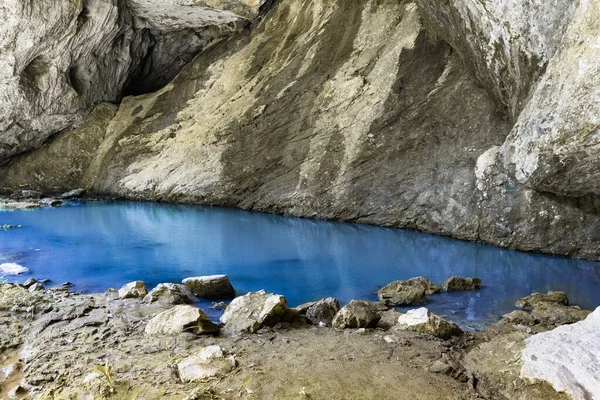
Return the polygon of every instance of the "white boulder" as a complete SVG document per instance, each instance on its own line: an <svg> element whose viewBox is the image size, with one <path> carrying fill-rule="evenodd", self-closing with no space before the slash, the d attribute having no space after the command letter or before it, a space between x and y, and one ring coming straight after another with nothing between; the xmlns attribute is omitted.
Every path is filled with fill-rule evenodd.
<svg viewBox="0 0 600 400"><path fill-rule="evenodd" d="M0 274L7 275L18 275L23 274L29 272L29 269L18 264L14 263L3 263L5 264L0 264Z"/></svg>

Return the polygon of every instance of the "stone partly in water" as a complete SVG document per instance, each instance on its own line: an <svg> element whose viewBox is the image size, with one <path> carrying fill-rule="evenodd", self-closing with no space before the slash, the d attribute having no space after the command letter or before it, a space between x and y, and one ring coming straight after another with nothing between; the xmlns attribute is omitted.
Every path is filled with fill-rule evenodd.
<svg viewBox="0 0 600 400"><path fill-rule="evenodd" d="M533 308L541 304L545 304L550 303L563 305L568 307L569 303L568 297L565 292L555 291L551 291L546 294L536 292L530 295L519 299L515 304L516 307L521 308L525 310L533 310Z"/></svg>
<svg viewBox="0 0 600 400"><path fill-rule="evenodd" d="M183 304L193 304L197 299L188 287L184 285L169 283L162 283L153 289L144 297L143 302L150 303L159 302L165 304L170 304L174 305Z"/></svg>
<svg viewBox="0 0 600 400"><path fill-rule="evenodd" d="M18 264L14 263L3 263L5 264L0 264L0 274L5 275L18 275L22 274L30 272L29 271L29 269Z"/></svg>
<svg viewBox="0 0 600 400"><path fill-rule="evenodd" d="M236 293L227 275L214 275L210 276L192 277L183 280L182 283L189 287L193 293L202 298L209 299L225 299L234 298Z"/></svg>
<svg viewBox="0 0 600 400"><path fill-rule="evenodd" d="M443 283L442 288L447 291L469 291L476 290L480 289L482 284L481 279L477 278L464 278L453 276L447 280Z"/></svg>
<svg viewBox="0 0 600 400"><path fill-rule="evenodd" d="M207 334L215 333L219 331L219 327L211 321L208 318L204 312L196 307L188 305L178 305L157 315L148 322L145 329L145 333L149 335L174 335L182 333Z"/></svg>
<svg viewBox="0 0 600 400"><path fill-rule="evenodd" d="M145 285L143 281L135 281L124 285L119 291L119 296L121 299L136 298L142 298L146 296L148 292Z"/></svg>
<svg viewBox="0 0 600 400"><path fill-rule="evenodd" d="M560 304L552 303L541 303L533 308L531 316L539 323L544 325L553 327L568 324L572 324L580 321L586 319L590 312L590 311L581 309L577 307L571 307Z"/></svg>
<svg viewBox="0 0 600 400"><path fill-rule="evenodd" d="M377 306L370 302L355 300L353 300L343 307L336 315L332 322L332 326L336 329L340 330L341 329L352 328L356 329L361 328L373 328L377 326L378 322L381 318L377 310Z"/></svg>
<svg viewBox="0 0 600 400"><path fill-rule="evenodd" d="M309 322L313 325L326 326L331 326L333 320L336 315L340 310L340 306L338 300L334 298L325 298L315 303L309 307L306 311L306 317Z"/></svg>
<svg viewBox="0 0 600 400"><path fill-rule="evenodd" d="M425 278L421 277L417 277L409 280L401 280L393 282L378 290L378 300L388 306L413 305L419 305L427 303L426 294L431 294L440 290L432 282Z"/></svg>
<svg viewBox="0 0 600 400"><path fill-rule="evenodd" d="M177 368L180 379L184 382L190 382L197 381L212 377L225 375L234 369L236 365L236 361L233 357L225 358L222 350L220 346L215 345L202 348L199 353L183 360L177 364Z"/></svg>
<svg viewBox="0 0 600 400"><path fill-rule="evenodd" d="M421 308L409 311L398 318L398 329L403 330L410 330L416 332L423 333L435 336L445 340L463 333L461 329L454 323L447 321L432 313L426 308Z"/></svg>
<svg viewBox="0 0 600 400"><path fill-rule="evenodd" d="M256 292L251 292L243 296L235 298L227 307L223 315L219 320L225 325L224 330L230 333L254 333L264 326L273 326L279 322L285 320L288 315L287 301L284 296L273 294L268 294L263 290Z"/></svg>
<svg viewBox="0 0 600 400"><path fill-rule="evenodd" d="M600 394L600 362L598 356L600 352L600 307L583 321L574 324L559 327L551 331L538 334L525 340L526 346L521 355L522 363L521 376L530 379L549 381L557 391L563 391L569 394L573 399L582 400L597 399Z"/></svg>

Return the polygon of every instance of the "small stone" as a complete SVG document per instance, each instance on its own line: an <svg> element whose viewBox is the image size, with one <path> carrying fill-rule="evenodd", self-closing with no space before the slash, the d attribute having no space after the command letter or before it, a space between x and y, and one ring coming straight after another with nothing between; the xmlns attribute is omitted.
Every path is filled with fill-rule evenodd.
<svg viewBox="0 0 600 400"><path fill-rule="evenodd" d="M340 305L337 299L329 297L321 300L317 302L307 309L306 313L306 317L312 325L319 325L323 324L326 326L330 326L335 316L340 309Z"/></svg>
<svg viewBox="0 0 600 400"><path fill-rule="evenodd" d="M380 317L374 304L366 301L353 300L345 306L337 313L332 322L332 326L336 329L355 328L353 329L364 328L372 328L376 327Z"/></svg>
<svg viewBox="0 0 600 400"><path fill-rule="evenodd" d="M227 305L227 303L223 302L214 302L211 304L211 308L214 309L218 310L222 310L226 309Z"/></svg>
<svg viewBox="0 0 600 400"><path fill-rule="evenodd" d="M169 283L161 283L147 294L144 298L143 301L147 303L159 302L163 304L170 304L174 305L183 304L191 304L195 303L197 299L188 287L184 285Z"/></svg>
<svg viewBox="0 0 600 400"><path fill-rule="evenodd" d="M442 360L437 360L429 367L429 371L433 373L439 374L443 374L447 375L451 373L454 369L449 365L441 361Z"/></svg>
<svg viewBox="0 0 600 400"><path fill-rule="evenodd" d="M535 318L530 314L522 310L516 310L512 312L505 314L499 323L504 324L520 325L529 326L533 326L535 323Z"/></svg>
<svg viewBox="0 0 600 400"><path fill-rule="evenodd" d="M546 294L536 292L528 296L519 299L515 304L516 307L521 308L525 310L533 310L534 307L542 303L553 303L562 305L567 306L569 305L569 300L567 296L564 292L558 291L550 291Z"/></svg>
<svg viewBox="0 0 600 400"><path fill-rule="evenodd" d="M149 294L143 281L135 281L127 284L122 287L119 291L119 296L121 299L136 298L142 298Z"/></svg>
<svg viewBox="0 0 600 400"><path fill-rule="evenodd" d="M19 385L17 385L10 390L7 395L9 399L17 399L21 397L27 393L26 389Z"/></svg>
<svg viewBox="0 0 600 400"><path fill-rule="evenodd" d="M273 294L268 294L263 290L256 292L251 292L243 296L235 298L227 307L223 315L220 320L225 326L225 330L229 332L241 332L254 333L264 326L273 326L279 322L287 320L289 315L285 297Z"/></svg>
<svg viewBox="0 0 600 400"><path fill-rule="evenodd" d="M37 282L36 282L28 288L29 292L35 292L44 290L45 288L41 283Z"/></svg>
<svg viewBox="0 0 600 400"><path fill-rule="evenodd" d="M384 303L388 307L404 305L416 305L425 304L427 301L426 294L431 294L440 290L430 281L423 277L417 277L409 280L401 280L395 281L378 290L378 297L380 302Z"/></svg>
<svg viewBox="0 0 600 400"><path fill-rule="evenodd" d="M28 278L23 284L24 287L28 289L36 283L38 283L38 281L37 280L33 278Z"/></svg>
<svg viewBox="0 0 600 400"><path fill-rule="evenodd" d="M201 310L195 307L188 305L178 305L157 315L148 322L145 329L145 333L149 335L173 335L183 333L206 334L215 333L219 331L219 327L207 318L206 314Z"/></svg>
<svg viewBox="0 0 600 400"><path fill-rule="evenodd" d="M477 278L465 278L454 276L444 282L442 288L447 291L465 291L480 290L482 283L481 279Z"/></svg>
<svg viewBox="0 0 600 400"><path fill-rule="evenodd" d="M403 330L408 330L435 336L445 340L453 336L457 336L463 333L461 329L454 323L447 321L432 313L426 308L418 308L420 309L411 310L399 317L398 322L398 329Z"/></svg>
<svg viewBox="0 0 600 400"><path fill-rule="evenodd" d="M383 337L384 341L391 344L395 343L396 341L395 337L388 335L387 335Z"/></svg>
<svg viewBox="0 0 600 400"><path fill-rule="evenodd" d="M41 200L41 204L48 207L55 207L59 206L63 204L63 201L55 199L47 198Z"/></svg>
<svg viewBox="0 0 600 400"><path fill-rule="evenodd" d="M18 264L14 263L3 263L5 264L0 264L0 274L5 275L18 275L22 274L30 272L29 271L29 269Z"/></svg>
<svg viewBox="0 0 600 400"><path fill-rule="evenodd" d="M228 373L236 367L236 362L234 357L225 358L222 349L218 346L209 346L204 348L196 355L186 358L177 364L180 379L184 382L192 382L216 376L220 376Z"/></svg>
<svg viewBox="0 0 600 400"><path fill-rule="evenodd" d="M298 311L301 315L305 315L309 308L316 304L316 302L307 302L293 308Z"/></svg>
<svg viewBox="0 0 600 400"><path fill-rule="evenodd" d="M60 285L66 287L72 286L72 283L68 281L64 282Z"/></svg>
<svg viewBox="0 0 600 400"><path fill-rule="evenodd" d="M235 297L236 293L227 275L213 275L211 276L191 277L183 280L182 283L188 286L194 294L195 294L199 297L207 299L229 299Z"/></svg>
<svg viewBox="0 0 600 400"><path fill-rule="evenodd" d="M74 199L83 197L86 193L86 189L84 189L78 188L80 189L75 189L65 193L64 193L58 197L61 199L67 200L70 199Z"/></svg>

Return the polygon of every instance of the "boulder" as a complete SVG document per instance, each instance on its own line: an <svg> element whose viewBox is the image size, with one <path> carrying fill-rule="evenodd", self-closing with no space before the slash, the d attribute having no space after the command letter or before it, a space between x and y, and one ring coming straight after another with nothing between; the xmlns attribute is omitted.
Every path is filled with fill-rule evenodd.
<svg viewBox="0 0 600 400"><path fill-rule="evenodd" d="M64 200L80 198L83 197L86 193L86 189L84 189L78 188L80 189L76 189L66 192L59 196L59 198Z"/></svg>
<svg viewBox="0 0 600 400"><path fill-rule="evenodd" d="M558 291L550 291L546 294L536 292L528 296L519 299L515 304L516 307L521 308L525 310L533 310L533 308L543 303L549 303L560 304L565 306L569 306L569 300L567 296L564 292Z"/></svg>
<svg viewBox="0 0 600 400"><path fill-rule="evenodd" d="M231 284L227 275L214 275L210 276L192 277L183 280L182 283L189 287L193 293L202 298L209 299L225 299L234 298L236 293L232 285Z"/></svg>
<svg viewBox="0 0 600 400"><path fill-rule="evenodd" d="M306 317L312 325L327 326L331 326L333 320L336 315L340 310L340 306L338 300L334 298L329 297L321 300L317 302L308 308L306 312Z"/></svg>
<svg viewBox="0 0 600 400"><path fill-rule="evenodd" d="M153 289L144 297L143 302L149 303L160 302L160 303L176 305L181 304L193 304L197 299L188 287L180 284L166 283L161 283Z"/></svg>
<svg viewBox="0 0 600 400"><path fill-rule="evenodd" d="M398 319L398 329L403 330L408 330L435 336L445 340L463 333L461 329L454 323L447 321L432 313L426 308L418 308L420 309L411 310L402 315Z"/></svg>
<svg viewBox="0 0 600 400"><path fill-rule="evenodd" d="M135 281L127 284L122 287L119 291L119 296L121 299L136 298L142 298L148 294L145 284L141 281Z"/></svg>
<svg viewBox="0 0 600 400"><path fill-rule="evenodd" d="M23 274L29 272L29 269L18 264L14 263L3 263L5 264L0 264L0 274L5 275L18 275Z"/></svg>
<svg viewBox="0 0 600 400"><path fill-rule="evenodd" d="M377 311L376 305L370 302L355 300L353 300L346 305L337 313L332 322L332 326L336 329L355 328L372 328L376 327L381 317Z"/></svg>
<svg viewBox="0 0 600 400"><path fill-rule="evenodd" d="M233 370L236 365L234 357L225 358L222 349L218 346L214 345L203 348L197 355L190 356L177 364L178 371L180 379L184 382L193 382L211 377L223 375Z"/></svg>
<svg viewBox="0 0 600 400"><path fill-rule="evenodd" d="M534 335L525 340L526 345L521 357L523 363L521 369L521 377L536 380L544 380L549 382L556 390L565 392L575 399L597 399L600 392L600 363L598 357L600 353L600 308L598 308L584 320L570 325L562 326L550 331Z"/></svg>
<svg viewBox="0 0 600 400"><path fill-rule="evenodd" d="M394 309L384 311L380 312L380 319L378 323L377 327L385 330L389 330L396 324L398 319L402 314Z"/></svg>
<svg viewBox="0 0 600 400"><path fill-rule="evenodd" d="M149 335L174 335L182 333L209 334L219 332L219 327L210 320L203 311L195 307L188 305L178 305L157 315L148 322L145 329L145 333Z"/></svg>
<svg viewBox="0 0 600 400"><path fill-rule="evenodd" d="M229 332L239 332L254 333L264 326L273 326L279 322L285 320L288 315L287 301L284 296L273 294L268 294L263 290L256 292L251 292L243 296L235 298L227 307L223 315L220 320L225 326L225 330Z"/></svg>
<svg viewBox="0 0 600 400"><path fill-rule="evenodd" d="M29 292L35 292L44 290L45 288L41 283L37 282L28 287Z"/></svg>
<svg viewBox="0 0 600 400"><path fill-rule="evenodd" d="M425 304L427 301L425 295L434 293L440 290L433 283L424 277L418 277L407 280L400 280L392 282L379 290L378 295L379 301L388 306L411 305L416 305Z"/></svg>
<svg viewBox="0 0 600 400"><path fill-rule="evenodd" d="M24 287L27 288L28 288L30 287L39 282L37 280L33 278L28 278L23 284Z"/></svg>
<svg viewBox="0 0 600 400"><path fill-rule="evenodd" d="M534 307L531 316L539 323L548 326L557 326L575 323L585 319L592 312L587 310L583 310L577 307L571 307L555 303L540 303Z"/></svg>
<svg viewBox="0 0 600 400"><path fill-rule="evenodd" d="M447 291L469 291L476 290L480 289L482 284L481 279L477 278L464 278L453 276L444 282L442 288Z"/></svg>

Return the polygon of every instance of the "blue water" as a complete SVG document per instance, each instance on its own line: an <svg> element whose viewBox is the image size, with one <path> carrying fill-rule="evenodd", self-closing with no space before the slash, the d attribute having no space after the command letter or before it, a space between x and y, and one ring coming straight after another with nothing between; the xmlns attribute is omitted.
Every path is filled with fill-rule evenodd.
<svg viewBox="0 0 600 400"><path fill-rule="evenodd" d="M144 280L149 288L161 282L180 282L184 277L214 274L228 274L234 286L240 293L262 289L285 295L291 306L332 295L344 303L354 299L376 300L375 290L390 282L422 275L439 284L452 275L481 277L484 288L476 292L446 293L430 296L429 309L465 325L477 327L498 319L502 314L513 310L516 299L536 291L561 290L567 292L573 303L589 309L600 305L600 263L513 251L416 232L344 223L315 221L220 208L150 203L91 201L29 211L0 211L0 224L22 225L22 228L0 231L0 263L15 262L29 268L32 273L13 279L20 282L30 276L50 279L57 284L67 281L74 283L74 289L85 292L99 292L135 280Z"/></svg>

